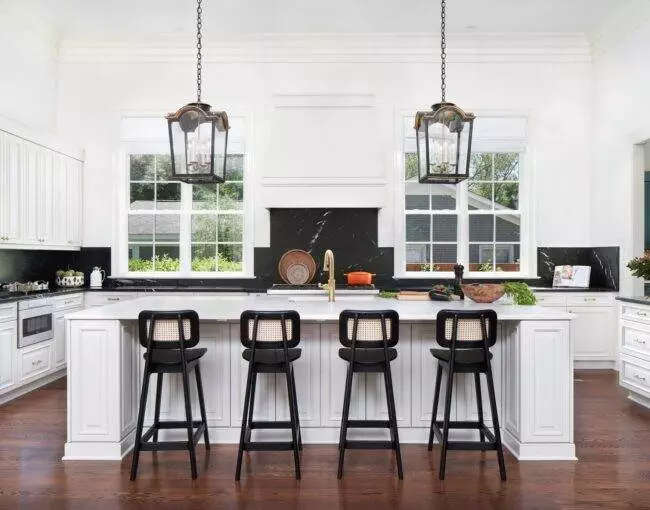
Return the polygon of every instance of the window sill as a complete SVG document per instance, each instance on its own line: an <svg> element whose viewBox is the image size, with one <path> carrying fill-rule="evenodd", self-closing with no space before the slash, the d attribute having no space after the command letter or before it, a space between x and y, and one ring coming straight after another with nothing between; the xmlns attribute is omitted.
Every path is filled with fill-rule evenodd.
<svg viewBox="0 0 650 510"><path fill-rule="evenodd" d="M176 272L164 272L160 273L150 272L129 272L117 275L111 275L110 278L128 278L145 279L149 278L164 279L253 279L258 278L254 275L245 274L239 273L212 273L208 272L204 273L192 273L191 275L183 274Z"/></svg>
<svg viewBox="0 0 650 510"><path fill-rule="evenodd" d="M483 279L490 280L498 279L509 280L528 280L539 279L539 276L520 273L493 272L489 273L483 272L465 272L463 275L463 279L479 280ZM415 272L413 273L407 273L395 274L393 277L394 280L399 279L453 279L455 276L453 272Z"/></svg>

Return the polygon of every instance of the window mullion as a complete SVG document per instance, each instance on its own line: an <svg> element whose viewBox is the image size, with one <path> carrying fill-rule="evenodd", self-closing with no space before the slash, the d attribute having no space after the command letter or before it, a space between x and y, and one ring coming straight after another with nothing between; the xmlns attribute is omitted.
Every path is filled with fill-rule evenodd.
<svg viewBox="0 0 650 510"><path fill-rule="evenodd" d="M184 276L189 276L191 272L191 220L192 198L192 185L181 183L181 202L179 214L180 214L180 245L179 249L180 263L180 273Z"/></svg>
<svg viewBox="0 0 650 510"><path fill-rule="evenodd" d="M458 189L457 210L456 210L458 226L457 245L457 254L458 262L468 268L469 256L469 216L468 205L469 201L468 196L468 190L469 188L466 180L459 185Z"/></svg>

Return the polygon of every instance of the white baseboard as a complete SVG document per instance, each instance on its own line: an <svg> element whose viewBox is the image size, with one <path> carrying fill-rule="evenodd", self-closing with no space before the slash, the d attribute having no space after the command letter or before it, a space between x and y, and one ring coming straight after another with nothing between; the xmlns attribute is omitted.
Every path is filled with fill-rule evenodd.
<svg viewBox="0 0 650 510"><path fill-rule="evenodd" d="M66 376L66 368L64 367L53 373L51 373L39 379L20 386L14 390L8 392L0 396L0 406L37 389L54 381Z"/></svg>
<svg viewBox="0 0 650 510"><path fill-rule="evenodd" d="M596 369L603 370L601 369L612 370L616 370L616 361L612 360L574 360L574 369Z"/></svg>
<svg viewBox="0 0 650 510"><path fill-rule="evenodd" d="M119 442L67 442L65 446L65 455L62 460L69 461L104 460L121 461L132 449L134 438L134 430ZM517 459L535 461L539 460L576 461L575 444L560 443L522 444L512 435L502 428L503 444ZM338 427L302 427L301 432L303 444L338 444L340 431ZM240 427L208 427L210 442L214 444L238 444L240 435ZM400 444L419 444L426 448L428 439L429 429L420 427L406 427L398 429ZM354 430L349 429L348 439L389 440L388 430L374 429ZM281 441L290 440L290 432L286 430L256 430L254 439L265 441ZM160 440L187 440L186 432L182 430L163 430L160 436ZM470 437L475 432L454 430L457 439L478 439Z"/></svg>

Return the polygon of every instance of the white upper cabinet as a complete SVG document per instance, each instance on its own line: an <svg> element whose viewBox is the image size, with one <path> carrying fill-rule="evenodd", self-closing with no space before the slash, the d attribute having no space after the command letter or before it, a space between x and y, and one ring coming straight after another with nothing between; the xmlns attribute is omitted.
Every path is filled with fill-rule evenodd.
<svg viewBox="0 0 650 510"><path fill-rule="evenodd" d="M21 188L20 153L21 148L16 138L0 132L0 245L11 243L15 244L21 242L21 210L22 196L20 192Z"/></svg>
<svg viewBox="0 0 650 510"><path fill-rule="evenodd" d="M66 155L7 133L0 132L0 247L39 247L51 249L77 249L81 246L82 182L82 162Z"/></svg>

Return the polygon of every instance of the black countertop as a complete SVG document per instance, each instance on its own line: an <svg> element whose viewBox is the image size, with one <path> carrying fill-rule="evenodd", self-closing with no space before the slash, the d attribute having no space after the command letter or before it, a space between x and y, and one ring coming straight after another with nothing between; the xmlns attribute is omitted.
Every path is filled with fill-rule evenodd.
<svg viewBox="0 0 650 510"><path fill-rule="evenodd" d="M617 296L616 299L620 301L646 305L650 305L650 296Z"/></svg>
<svg viewBox="0 0 650 510"><path fill-rule="evenodd" d="M80 288L59 288L46 291L34 291L26 293L24 292L14 292L0 291L0 304L20 301L28 299L37 299L45 297L52 297L60 295L80 293L89 290L82 287Z"/></svg>
<svg viewBox="0 0 650 510"><path fill-rule="evenodd" d="M565 288L543 287L531 287L532 292L604 292L615 293L619 291L609 288L596 287L584 288Z"/></svg>

